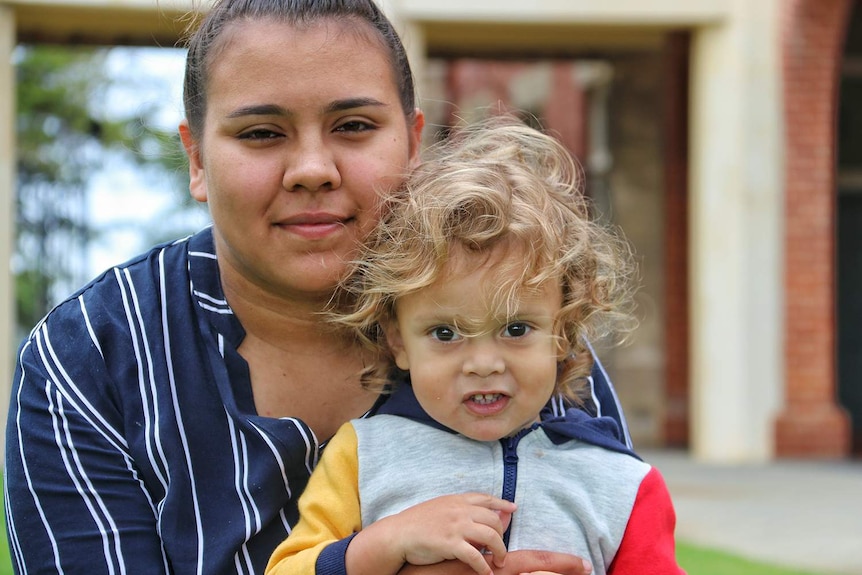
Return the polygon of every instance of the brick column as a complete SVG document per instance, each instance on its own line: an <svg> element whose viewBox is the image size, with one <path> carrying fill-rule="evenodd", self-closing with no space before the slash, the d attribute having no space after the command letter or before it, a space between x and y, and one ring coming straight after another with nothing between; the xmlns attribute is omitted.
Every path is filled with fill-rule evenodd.
<svg viewBox="0 0 862 575"><path fill-rule="evenodd" d="M848 416L836 402L835 241L835 120L840 57L852 0L787 0L785 4L783 50L786 140L785 251L786 334L785 351L785 403L775 425L776 455L784 457L843 457L850 452L850 429Z"/></svg>
<svg viewBox="0 0 862 575"><path fill-rule="evenodd" d="M689 349L688 220L688 133L689 33L676 33L669 36L664 57L665 143L665 224L664 228L665 282L665 411L662 424L664 445L671 447L687 447L689 443Z"/></svg>

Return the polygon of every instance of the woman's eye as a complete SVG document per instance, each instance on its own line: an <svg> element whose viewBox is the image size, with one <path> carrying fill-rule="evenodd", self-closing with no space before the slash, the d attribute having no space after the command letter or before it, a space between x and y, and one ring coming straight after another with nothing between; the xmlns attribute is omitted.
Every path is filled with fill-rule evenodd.
<svg viewBox="0 0 862 575"><path fill-rule="evenodd" d="M255 129L244 132L239 135L239 139L256 141L273 139L281 137L281 135L271 130L261 129Z"/></svg>
<svg viewBox="0 0 862 575"><path fill-rule="evenodd" d="M516 338L523 337L530 332L531 328L528 324L521 322L514 322L507 325L504 331L504 335L507 337L511 337Z"/></svg>
<svg viewBox="0 0 862 575"><path fill-rule="evenodd" d="M356 120L343 123L336 127L335 131L340 132L359 133L375 129L375 126L367 122Z"/></svg>
<svg viewBox="0 0 862 575"><path fill-rule="evenodd" d="M430 332L431 337L439 341L444 342L449 342L454 340L458 337L455 331L451 328L447 326L440 326L433 328Z"/></svg>

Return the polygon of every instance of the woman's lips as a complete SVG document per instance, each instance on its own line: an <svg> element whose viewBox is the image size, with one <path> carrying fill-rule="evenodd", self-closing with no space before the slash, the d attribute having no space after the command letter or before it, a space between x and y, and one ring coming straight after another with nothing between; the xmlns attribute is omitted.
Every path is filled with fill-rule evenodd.
<svg viewBox="0 0 862 575"><path fill-rule="evenodd" d="M305 215L289 218L278 223L278 226L294 234L310 240L323 239L340 232L353 219L327 214L316 214L314 215Z"/></svg>

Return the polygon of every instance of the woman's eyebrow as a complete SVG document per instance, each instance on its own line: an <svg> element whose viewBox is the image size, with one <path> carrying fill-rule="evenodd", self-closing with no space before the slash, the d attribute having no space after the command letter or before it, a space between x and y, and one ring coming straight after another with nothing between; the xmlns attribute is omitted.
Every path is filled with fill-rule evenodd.
<svg viewBox="0 0 862 575"><path fill-rule="evenodd" d="M289 110L274 104L252 104L254 105L243 106L231 111L227 116L229 118L235 118L247 116L287 116L291 115ZM353 109L371 106L377 107L386 106L386 104L374 98L368 97L357 97L333 101L326 106L324 110L327 113L338 112Z"/></svg>
<svg viewBox="0 0 862 575"><path fill-rule="evenodd" d="M280 106L272 104L259 104L255 105L244 106L231 111L227 116L229 118L237 118L247 116L286 116L289 112Z"/></svg>
<svg viewBox="0 0 862 575"><path fill-rule="evenodd" d="M374 98L368 97L356 97L354 98L348 98L334 101L328 104L325 109L327 113L343 111L358 108L370 106L380 107L381 106L386 106L386 104Z"/></svg>

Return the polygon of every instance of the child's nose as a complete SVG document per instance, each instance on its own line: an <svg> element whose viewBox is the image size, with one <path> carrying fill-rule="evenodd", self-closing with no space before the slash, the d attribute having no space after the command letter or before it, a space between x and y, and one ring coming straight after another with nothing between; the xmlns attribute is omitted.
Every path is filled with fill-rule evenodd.
<svg viewBox="0 0 862 575"><path fill-rule="evenodd" d="M494 374L499 374L505 372L505 362L496 345L491 342L481 342L478 338L470 342L468 354L463 366L464 373L470 375L475 375L481 377L487 377Z"/></svg>

